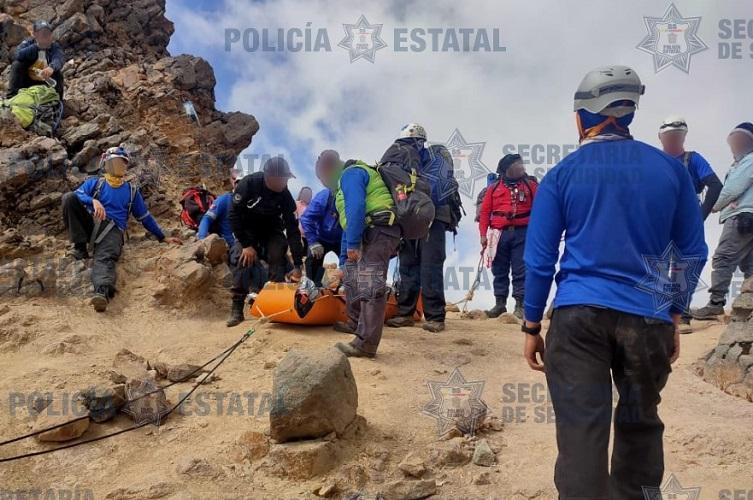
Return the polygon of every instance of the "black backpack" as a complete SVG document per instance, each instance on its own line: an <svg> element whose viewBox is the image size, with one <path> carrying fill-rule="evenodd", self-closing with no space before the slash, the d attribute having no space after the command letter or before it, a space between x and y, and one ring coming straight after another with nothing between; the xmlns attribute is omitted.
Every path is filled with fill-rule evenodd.
<svg viewBox="0 0 753 500"><path fill-rule="evenodd" d="M429 183L420 177L418 173L421 162L420 156L415 147L396 141L385 153L376 168L392 195L395 205L396 222L400 226L403 238L407 240L422 239L428 235L429 229L435 217L435 208L431 198L431 188Z"/></svg>

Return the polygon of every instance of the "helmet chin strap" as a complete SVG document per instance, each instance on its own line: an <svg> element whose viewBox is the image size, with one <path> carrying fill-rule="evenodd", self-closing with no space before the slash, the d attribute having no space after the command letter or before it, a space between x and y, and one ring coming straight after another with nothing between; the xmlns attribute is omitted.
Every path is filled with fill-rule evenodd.
<svg viewBox="0 0 753 500"><path fill-rule="evenodd" d="M628 132L627 128L621 126L618 122L616 116L608 116L604 121L597 125L588 129L584 129L580 116L576 111L576 121L580 138L580 142L600 135L605 129L611 125L624 132Z"/></svg>

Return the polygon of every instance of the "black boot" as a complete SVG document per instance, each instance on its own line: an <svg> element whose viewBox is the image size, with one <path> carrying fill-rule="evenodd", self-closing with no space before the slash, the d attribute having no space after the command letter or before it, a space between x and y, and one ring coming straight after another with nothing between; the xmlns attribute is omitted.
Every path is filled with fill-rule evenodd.
<svg viewBox="0 0 753 500"><path fill-rule="evenodd" d="M91 304L96 312L105 312L109 301L109 292L108 287L97 287L91 300Z"/></svg>
<svg viewBox="0 0 753 500"><path fill-rule="evenodd" d="M524 308L523 299L519 299L515 298L516 302L515 308L513 313L515 317L516 317L521 320L525 319L524 318Z"/></svg>
<svg viewBox="0 0 753 500"><path fill-rule="evenodd" d="M506 298L501 298L497 297L495 306L489 310L486 311L486 315L490 318L497 318L502 314L506 312Z"/></svg>
<svg viewBox="0 0 753 500"><path fill-rule="evenodd" d="M239 324L245 320L243 311L245 302L242 298L240 299L233 299L230 317L229 318L226 323L227 327L233 327Z"/></svg>

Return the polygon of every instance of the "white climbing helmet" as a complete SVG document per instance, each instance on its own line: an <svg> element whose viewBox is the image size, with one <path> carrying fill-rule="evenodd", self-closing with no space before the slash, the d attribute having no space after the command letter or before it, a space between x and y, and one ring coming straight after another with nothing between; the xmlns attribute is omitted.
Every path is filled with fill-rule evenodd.
<svg viewBox="0 0 753 500"><path fill-rule="evenodd" d="M659 129L659 133L662 134L666 132L675 131L679 131L688 132L688 126L686 120L682 116L676 115L671 115L665 119Z"/></svg>
<svg viewBox="0 0 753 500"><path fill-rule="evenodd" d="M631 67L616 65L597 68L587 73L581 82L574 96L574 110L578 111L583 109L596 114L606 114L614 116L624 116L638 107L640 96L644 94L645 88L636 72ZM620 106L606 113L603 112L614 102L627 100L633 102L635 106Z"/></svg>
<svg viewBox="0 0 753 500"><path fill-rule="evenodd" d="M403 126L400 132L399 138L409 138L411 137L426 140L427 136L424 127L416 123L410 123L404 126Z"/></svg>

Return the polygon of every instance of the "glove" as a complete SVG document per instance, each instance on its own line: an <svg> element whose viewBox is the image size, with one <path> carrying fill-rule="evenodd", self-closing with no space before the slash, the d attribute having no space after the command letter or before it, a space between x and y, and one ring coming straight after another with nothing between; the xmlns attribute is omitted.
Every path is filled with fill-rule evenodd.
<svg viewBox="0 0 753 500"><path fill-rule="evenodd" d="M316 259L322 259L324 256L324 248L321 244L317 243L315 243L309 247L309 251L310 251L312 257Z"/></svg>

